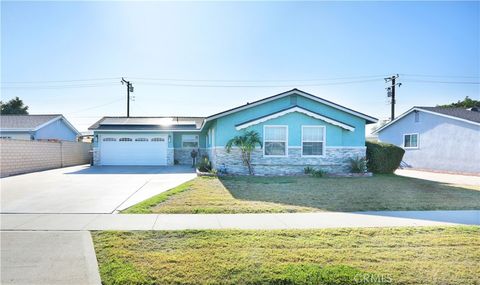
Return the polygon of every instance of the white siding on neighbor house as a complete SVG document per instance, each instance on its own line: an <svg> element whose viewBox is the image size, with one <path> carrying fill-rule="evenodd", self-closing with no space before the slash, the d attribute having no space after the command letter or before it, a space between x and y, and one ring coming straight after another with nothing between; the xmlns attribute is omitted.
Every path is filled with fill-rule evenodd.
<svg viewBox="0 0 480 285"><path fill-rule="evenodd" d="M418 148L412 149L405 149L405 153L403 161L413 168L434 170L452 172L462 172L467 173L480 174L480 126L420 111L418 116L419 121L415 123L415 112L412 112L390 126L379 132L379 141L390 143L403 147L403 142L404 134L418 133Z"/></svg>
<svg viewBox="0 0 480 285"><path fill-rule="evenodd" d="M7 132L0 132L0 137L2 137L19 140L31 140L31 136L29 132L28 131L22 132L11 132L5 131Z"/></svg>

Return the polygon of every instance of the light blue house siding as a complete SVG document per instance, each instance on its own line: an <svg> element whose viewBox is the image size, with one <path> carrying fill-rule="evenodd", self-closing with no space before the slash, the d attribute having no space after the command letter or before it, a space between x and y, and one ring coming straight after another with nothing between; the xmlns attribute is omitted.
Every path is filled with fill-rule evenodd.
<svg viewBox="0 0 480 285"><path fill-rule="evenodd" d="M378 135L380 141L394 144L403 147L403 134L418 133L418 148L412 149L405 149L405 153L403 161L413 168L440 171L473 173L480 174L480 126L466 122L425 112L418 111L418 122L415 122L415 112L412 112L388 127L380 131Z"/></svg>
<svg viewBox="0 0 480 285"><path fill-rule="evenodd" d="M7 137L12 139L29 140L51 140L72 141L76 141L78 133L66 124L63 119L58 119L34 131L24 130L26 131L4 131L0 132L0 137Z"/></svg>
<svg viewBox="0 0 480 285"><path fill-rule="evenodd" d="M291 95L221 117L210 123L207 133L208 139L207 151L215 167L220 168L226 168L229 173L240 174L245 174L248 170L241 162L239 150L234 148L231 153L226 153L225 146L229 139L248 130L256 130L263 139L264 125L284 125L288 127L288 148L286 157L275 157L265 156L262 149L258 148L252 155L252 163L256 174L264 175L277 174L301 174L306 166L319 168L332 172L348 172L348 159L352 157L365 157L365 119L359 117L299 95ZM325 155L318 157L302 156L302 126L310 126L313 125L326 127L326 146ZM237 130L236 125L281 111L293 106L297 106L333 119L354 127L355 131L351 131L299 112L290 113L249 127L244 130Z"/></svg>
<svg viewBox="0 0 480 285"><path fill-rule="evenodd" d="M34 138L38 140L43 139L54 139L66 141L76 141L77 133L67 126L63 119L59 119L41 128L34 133Z"/></svg>

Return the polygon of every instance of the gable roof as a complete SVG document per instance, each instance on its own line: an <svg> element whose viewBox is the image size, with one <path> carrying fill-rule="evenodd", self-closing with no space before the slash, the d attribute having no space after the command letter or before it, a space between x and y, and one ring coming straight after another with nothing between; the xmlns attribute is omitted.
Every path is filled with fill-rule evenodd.
<svg viewBox="0 0 480 285"><path fill-rule="evenodd" d="M47 114L43 115L0 115L0 130L5 131L14 131L18 132L27 131L36 131L41 128L45 126L58 120L63 120L67 126L73 130L78 136L81 133L72 125L60 114Z"/></svg>
<svg viewBox="0 0 480 285"><path fill-rule="evenodd" d="M196 131L201 127L205 117L173 117L175 116L167 117L107 117L102 118L90 127L89 130L171 130Z"/></svg>
<svg viewBox="0 0 480 285"><path fill-rule="evenodd" d="M450 116L474 122L480 123L480 112L468 110L464 108L457 108L435 107L416 107L423 110L424 110L433 112Z"/></svg>
<svg viewBox="0 0 480 285"><path fill-rule="evenodd" d="M331 118L320 114L302 107L295 105L275 112L270 114L266 115L244 122L236 125L236 129L239 130L267 121L271 119L277 118L293 112L298 112L317 119L322 120L333 125L335 125L350 131L354 131L355 127Z"/></svg>
<svg viewBox="0 0 480 285"><path fill-rule="evenodd" d="M414 111L424 112L444 117L469 123L476 125L480 125L480 111L473 111L462 108L435 107L429 107L415 106L410 109L392 121L378 129L371 134L375 134L394 124L402 118L407 115Z"/></svg>
<svg viewBox="0 0 480 285"><path fill-rule="evenodd" d="M62 115L56 114L52 114L48 115L0 115L0 129L4 130L5 129L18 129L33 130L46 123L61 116Z"/></svg>
<svg viewBox="0 0 480 285"><path fill-rule="evenodd" d="M378 121L378 119L346 107L340 105L316 96L301 90L294 88L294 89L281 93L265 98L237 107L215 114L210 116L206 118L205 122L212 120L234 113L268 102L274 100L294 94L296 94L310 99L332 107L351 114L361 118L365 119L367 124L374 123Z"/></svg>

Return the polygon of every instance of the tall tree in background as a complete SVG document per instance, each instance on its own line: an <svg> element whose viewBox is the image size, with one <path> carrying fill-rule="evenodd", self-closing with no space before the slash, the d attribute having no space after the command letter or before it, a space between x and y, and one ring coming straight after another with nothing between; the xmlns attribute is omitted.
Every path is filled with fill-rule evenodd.
<svg viewBox="0 0 480 285"><path fill-rule="evenodd" d="M5 103L1 101L0 102L0 114L4 115L9 114L13 114L24 115L28 114L28 106L25 106L22 100L18 97L17 97Z"/></svg>
<svg viewBox="0 0 480 285"><path fill-rule="evenodd" d="M480 107L480 101L472 99L467 96L466 96L464 100L460 101L460 100L455 103L448 104L444 105L437 105L437 107L454 107L465 108Z"/></svg>

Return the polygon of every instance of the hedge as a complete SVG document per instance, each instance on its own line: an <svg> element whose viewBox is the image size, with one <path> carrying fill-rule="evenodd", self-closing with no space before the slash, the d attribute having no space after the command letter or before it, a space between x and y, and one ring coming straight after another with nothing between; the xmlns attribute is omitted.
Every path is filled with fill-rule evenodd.
<svg viewBox="0 0 480 285"><path fill-rule="evenodd" d="M405 150L397 146L391 144L374 142L366 142L366 146L367 166L368 170L373 173L392 173L399 167L403 157Z"/></svg>

